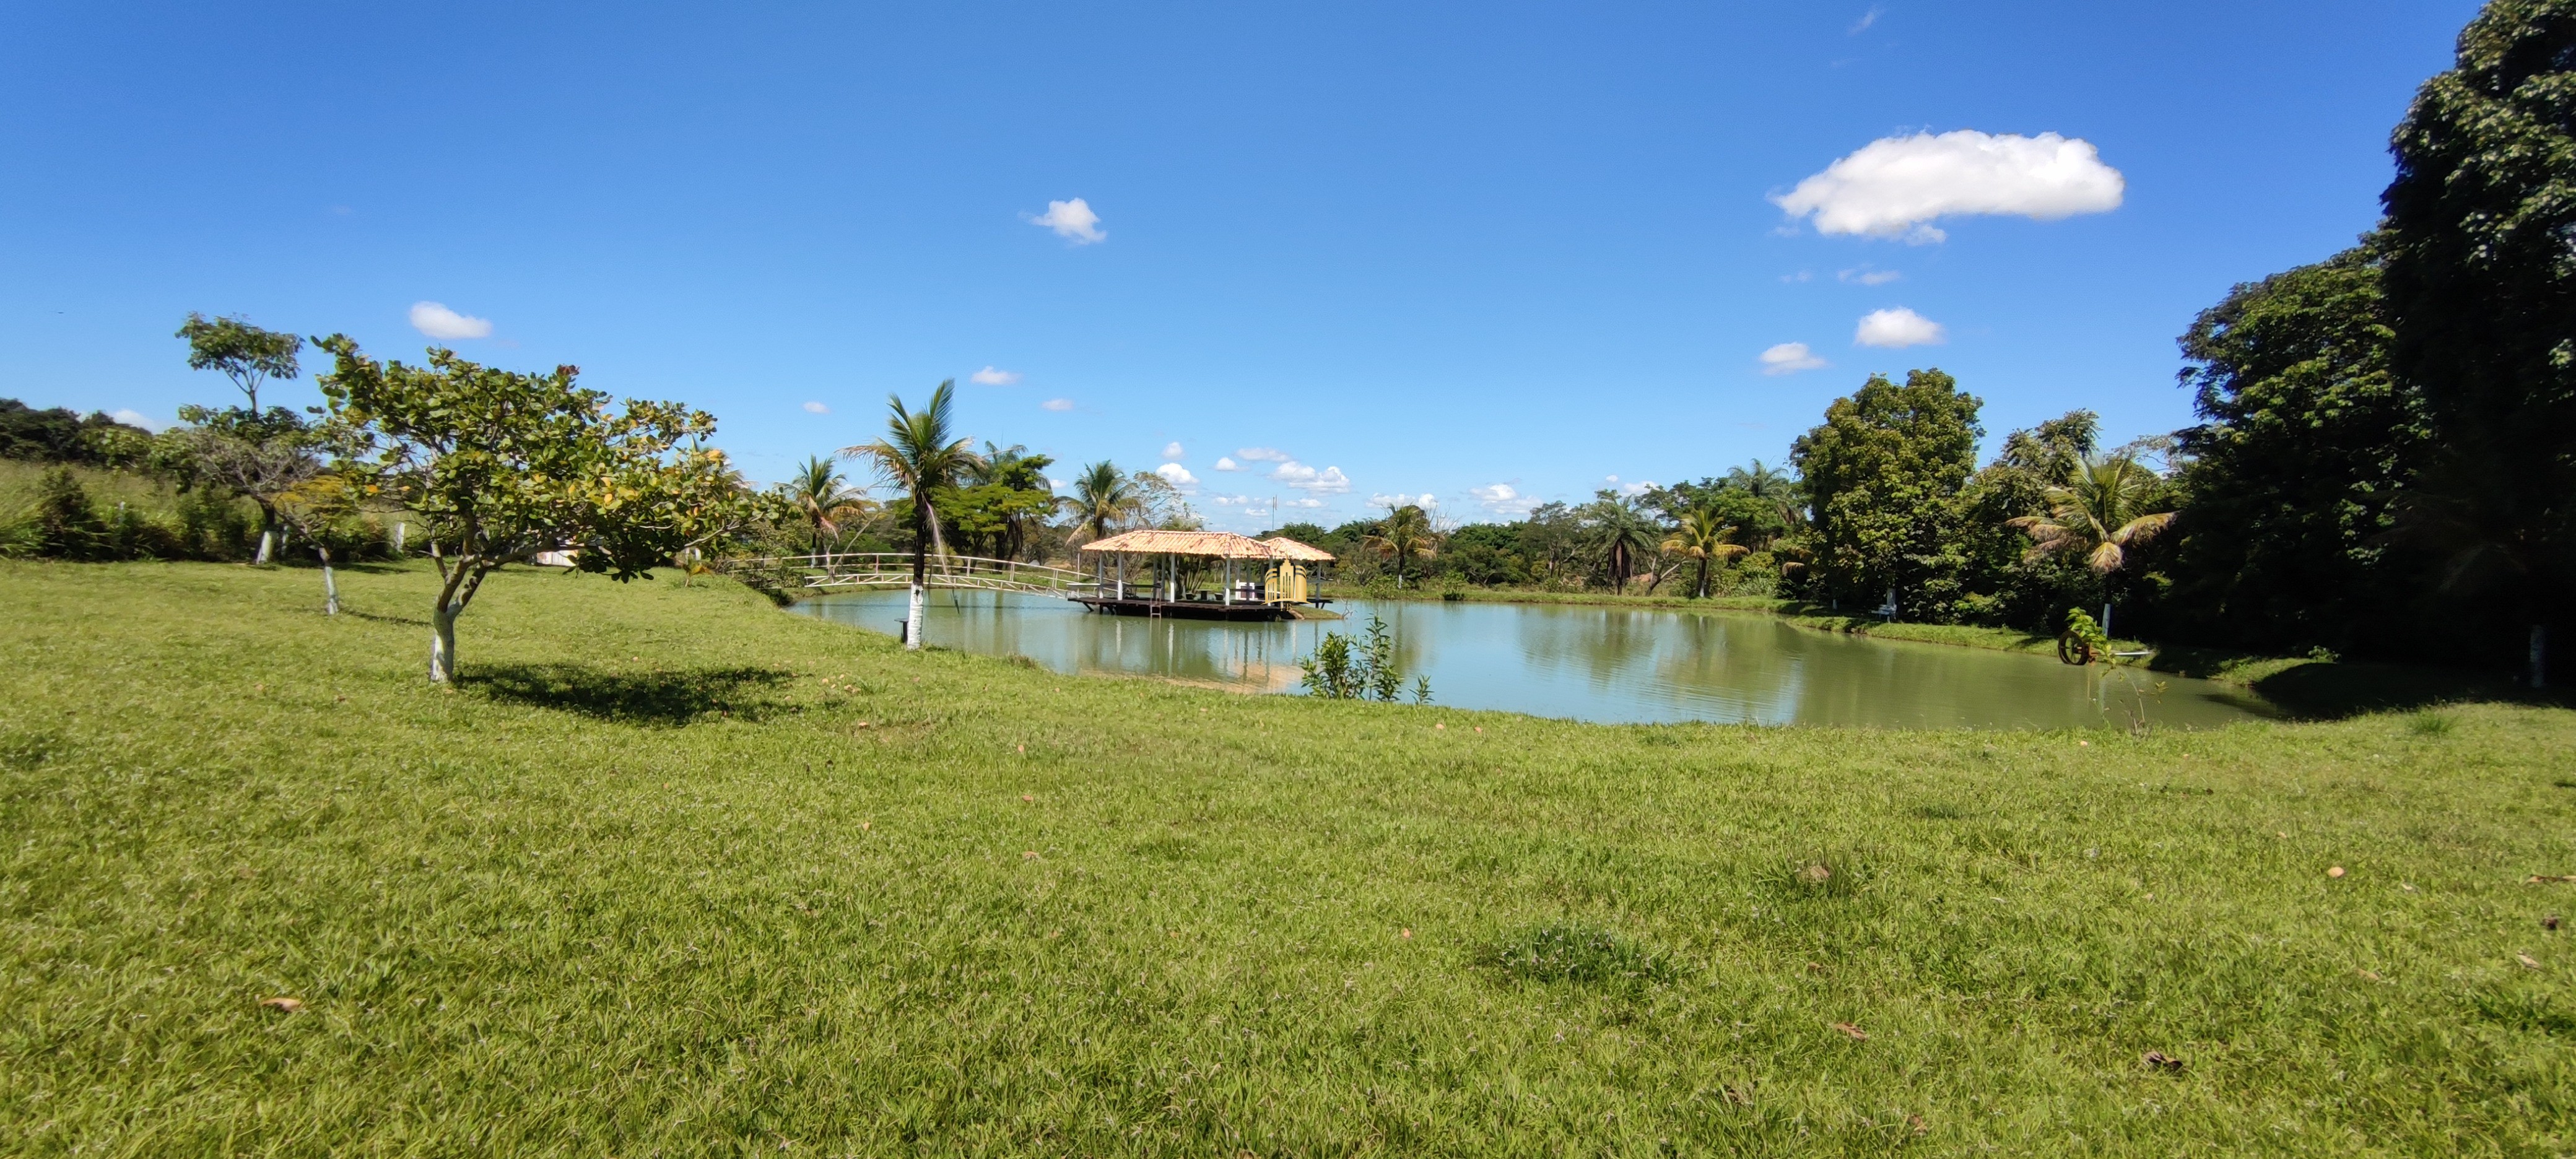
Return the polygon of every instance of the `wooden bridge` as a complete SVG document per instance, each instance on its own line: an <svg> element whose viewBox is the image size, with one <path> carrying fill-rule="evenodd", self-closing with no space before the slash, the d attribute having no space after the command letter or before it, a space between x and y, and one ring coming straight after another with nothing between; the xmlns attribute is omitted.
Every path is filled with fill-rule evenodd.
<svg viewBox="0 0 2576 1159"><path fill-rule="evenodd" d="M721 570L749 584L783 590L820 591L909 587L914 566L910 553L827 553L801 556L748 558L726 561ZM1091 578L1075 571L1035 563L955 555L932 555L926 559L925 587L943 589L1018 592L1065 598L1092 594L1097 586Z"/></svg>

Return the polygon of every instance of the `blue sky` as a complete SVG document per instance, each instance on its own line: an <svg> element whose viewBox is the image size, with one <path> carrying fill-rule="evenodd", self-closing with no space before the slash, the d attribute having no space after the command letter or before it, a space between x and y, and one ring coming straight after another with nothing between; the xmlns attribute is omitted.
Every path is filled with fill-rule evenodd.
<svg viewBox="0 0 2576 1159"><path fill-rule="evenodd" d="M967 430L1078 462L1177 463L1217 527L1362 516L1383 496L1431 497L1453 519L1768 460L1868 373L1939 365L1984 399L1989 438L2079 405L2099 410L2114 441L2190 422L2171 339L2232 283L2333 253L2375 220L2388 131L2477 6L2467 0L2343 3L1123 6L14 4L0 9L0 396L168 419L183 402L223 400L221 380L187 371L172 329L192 309L313 335L343 330L377 354L416 360L440 328L466 357L525 369L574 362L596 388L705 406L753 478L874 435L886 397L958 378ZM1849 157L1803 218L1775 203Z"/></svg>

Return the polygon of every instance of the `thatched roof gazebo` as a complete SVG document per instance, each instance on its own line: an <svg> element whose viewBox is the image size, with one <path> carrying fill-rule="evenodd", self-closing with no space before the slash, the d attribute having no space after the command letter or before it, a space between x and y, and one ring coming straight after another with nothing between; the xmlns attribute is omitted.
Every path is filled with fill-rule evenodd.
<svg viewBox="0 0 2576 1159"><path fill-rule="evenodd" d="M1078 549L1094 562L1096 594L1076 599L1094 610L1113 614L1228 619L1274 619L1292 617L1294 604L1321 604L1309 594L1313 565L1334 559L1330 554L1282 536L1267 542L1228 532L1139 529L1101 538ZM1222 573L1222 586L1213 594L1193 589L1185 575L1199 559L1216 561ZM1147 574L1143 584L1130 583L1131 563L1142 558ZM1258 571L1244 566L1248 561L1261 561Z"/></svg>

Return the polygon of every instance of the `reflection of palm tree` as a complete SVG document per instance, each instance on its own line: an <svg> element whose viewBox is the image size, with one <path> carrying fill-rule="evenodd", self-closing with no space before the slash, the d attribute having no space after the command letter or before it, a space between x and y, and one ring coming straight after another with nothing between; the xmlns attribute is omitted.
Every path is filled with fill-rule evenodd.
<svg viewBox="0 0 2576 1159"><path fill-rule="evenodd" d="M2070 551L2083 555L2094 574L2106 576L2125 565L2124 548L2146 542L2167 528L2175 518L2174 512L2142 513L2157 477L2125 455L2084 462L2070 486L2049 486L2044 497L2049 514L2014 517L2007 524L2026 532L2035 541L2027 556L2034 561L2051 554Z"/></svg>
<svg viewBox="0 0 2576 1159"><path fill-rule="evenodd" d="M1436 533L1427 514L1420 506L1408 504L1392 510L1376 531L1363 537L1363 546L1393 559L1396 571L1396 588L1402 590L1407 560L1414 558L1431 558L1436 552Z"/></svg>
<svg viewBox="0 0 2576 1159"><path fill-rule="evenodd" d="M1712 560L1731 560L1749 553L1746 547L1730 542L1732 530L1715 511L1707 508L1697 508L1684 513L1678 528L1660 543L1660 550L1695 562L1697 570L1697 598L1707 598L1709 570Z"/></svg>
<svg viewBox="0 0 2576 1159"><path fill-rule="evenodd" d="M944 556L947 550L934 502L936 491L954 487L961 476L980 462L967 439L956 437L953 427L953 380L941 382L921 411L910 411L898 396L889 396L890 413L886 436L874 443L846 449L843 453L872 459L882 476L911 500L914 537L913 566L906 639L907 649L919 649L925 596L927 552L934 547Z"/></svg>
<svg viewBox="0 0 2576 1159"><path fill-rule="evenodd" d="M1073 482L1073 494L1059 501L1073 515L1075 536L1082 539L1098 539L1107 536L1113 528L1139 514L1145 507L1145 497L1130 479L1119 472L1111 461L1102 461L1090 465Z"/></svg>
<svg viewBox="0 0 2576 1159"><path fill-rule="evenodd" d="M845 477L835 469L835 458L810 456L781 487L786 497L810 526L809 551L818 552L821 538L827 534L837 536L844 520L865 519L875 514L878 505L866 497L862 490L846 486Z"/></svg>

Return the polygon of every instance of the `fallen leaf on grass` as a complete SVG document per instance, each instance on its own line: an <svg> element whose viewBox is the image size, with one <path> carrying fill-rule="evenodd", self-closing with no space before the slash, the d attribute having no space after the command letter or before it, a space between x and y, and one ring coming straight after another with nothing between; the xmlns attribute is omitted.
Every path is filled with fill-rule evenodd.
<svg viewBox="0 0 2576 1159"><path fill-rule="evenodd" d="M2346 870L2340 866L2333 866L2328 869L2327 874L2330 878L2339 878L2345 876Z"/></svg>
<svg viewBox="0 0 2576 1159"><path fill-rule="evenodd" d="M1031 850L1029 851L1024 851L1023 855L1024 859L1036 859L1039 855L1037 851Z"/></svg>
<svg viewBox="0 0 2576 1159"><path fill-rule="evenodd" d="M1798 877L1812 884L1820 884L1832 877L1832 871L1826 866L1820 863L1809 865L1799 871Z"/></svg>
<svg viewBox="0 0 2576 1159"><path fill-rule="evenodd" d="M1400 930L1400 938L1408 940L1413 937L1413 933L1408 927Z"/></svg>
<svg viewBox="0 0 2576 1159"><path fill-rule="evenodd" d="M261 1007L273 1009L290 1014L300 1012L304 1007L303 1002L298 998L280 996L263 999L260 1003Z"/></svg>
<svg viewBox="0 0 2576 1159"><path fill-rule="evenodd" d="M1919 1136L1928 1134L1929 1130L1928 1126L1920 1115L1908 1115L1907 1122L1913 1134Z"/></svg>
<svg viewBox="0 0 2576 1159"><path fill-rule="evenodd" d="M1832 1028L1844 1034L1855 1041L1867 1041L1870 1035L1852 1023L1834 1023Z"/></svg>
<svg viewBox="0 0 2576 1159"><path fill-rule="evenodd" d="M2527 884L2576 882L2576 875L2533 875L2527 878Z"/></svg>
<svg viewBox="0 0 2576 1159"><path fill-rule="evenodd" d="M2367 969L2361 969L2357 971L2360 976L2366 979L2374 982L2383 980L2381 975Z"/></svg>
<svg viewBox="0 0 2576 1159"><path fill-rule="evenodd" d="M1025 802L1034 802L1034 796L1030 794L1022 794L1021 799Z"/></svg>
<svg viewBox="0 0 2576 1159"><path fill-rule="evenodd" d="M2535 969L2541 968L2539 963L2527 954L2517 952L2515 956L2518 962L2526 968Z"/></svg>
<svg viewBox="0 0 2576 1159"><path fill-rule="evenodd" d="M2152 1068L2178 1073L2186 1067L2183 1060L2160 1051L2151 1050L2142 1055L2142 1062Z"/></svg>

